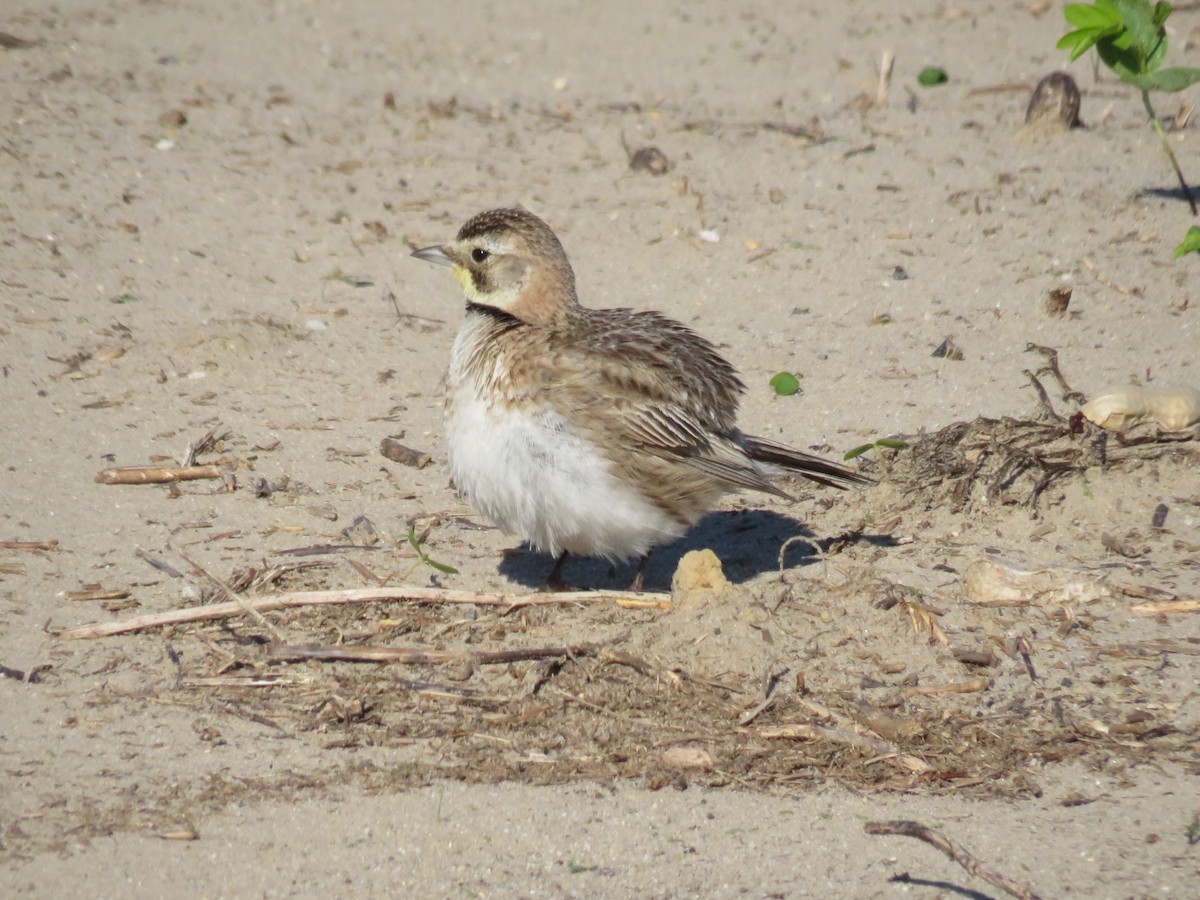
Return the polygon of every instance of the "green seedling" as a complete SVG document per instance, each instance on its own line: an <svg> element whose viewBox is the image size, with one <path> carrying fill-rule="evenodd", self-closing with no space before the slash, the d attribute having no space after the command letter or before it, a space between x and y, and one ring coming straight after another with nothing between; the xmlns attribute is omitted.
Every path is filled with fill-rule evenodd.
<svg viewBox="0 0 1200 900"><path fill-rule="evenodd" d="M1200 69L1179 67L1162 68L1168 45L1165 22L1173 10L1169 3L1159 2L1152 5L1148 0L1095 0L1094 4L1070 3L1063 8L1066 21L1075 28L1058 41L1058 49L1069 49L1072 62L1094 46L1100 59L1124 82L1139 90L1148 116L1173 167L1193 215L1198 215L1197 204L1150 100L1150 91L1178 92L1200 80Z"/></svg>
<svg viewBox="0 0 1200 900"><path fill-rule="evenodd" d="M905 442L897 439L887 438L882 438L873 442L862 445L849 451L844 454L844 461L849 461L872 450L877 452L881 449L903 450L910 446Z"/></svg>
<svg viewBox="0 0 1200 900"><path fill-rule="evenodd" d="M779 372L771 378L769 384L778 396L791 396L797 394L800 390L800 384L799 377L793 373L785 372Z"/></svg>
<svg viewBox="0 0 1200 900"><path fill-rule="evenodd" d="M423 563L445 574L458 574L458 570L452 566L433 560L425 551L422 546L419 538L417 537L414 525L410 525L408 529L407 536L409 543L418 555L418 564Z"/></svg>

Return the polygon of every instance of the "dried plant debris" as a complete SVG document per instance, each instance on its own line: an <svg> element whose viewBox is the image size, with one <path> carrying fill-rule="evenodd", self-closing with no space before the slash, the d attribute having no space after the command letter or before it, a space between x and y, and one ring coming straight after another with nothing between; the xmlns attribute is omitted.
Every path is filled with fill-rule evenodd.
<svg viewBox="0 0 1200 900"><path fill-rule="evenodd" d="M761 590L698 606L623 602L625 595L530 595L523 598L424 588L375 589L350 597L290 595L300 606L270 592L279 570L247 572L224 580L225 589L269 592L249 602L271 622L236 612L237 603L218 604L209 617L145 617L144 627L169 627L176 669L150 690L219 722L230 715L297 738L307 734L334 746L421 746L425 760L404 777L556 783L585 778L635 778L651 788L695 784L787 791L835 780L861 789L963 793L975 796L1026 796L1040 793L1040 767L1060 759L1185 758L1198 735L1173 715L1170 697L1155 692L1152 668L1170 654L1198 652L1184 641L1096 642L1085 658L1069 652L1060 634L1027 637L1005 616L1060 618L1057 595L1039 596L1036 605L1016 610L966 604L943 604L874 578L867 567L840 587L825 586L820 611L829 624L814 629L808 589L770 600ZM1103 690L1114 664L1131 674L1117 694ZM1053 685L1037 680L1033 659L1055 669ZM1072 614L1075 628L1090 622L1080 610ZM978 635L965 641L964 624Z"/></svg>
<svg viewBox="0 0 1200 900"><path fill-rule="evenodd" d="M1045 356L1048 362L1036 372L1024 371L1039 400L1037 419L986 418L954 423L935 432L906 439L911 449L889 461L888 479L912 496L921 497L930 506L950 502L955 510L964 510L977 503L1026 505L1036 513L1039 498L1053 484L1081 476L1090 467L1117 468L1127 461L1172 456L1195 456L1198 450L1190 442L1196 436L1200 394L1191 388L1150 391L1132 387L1106 392L1067 417L1059 413L1039 376L1051 375L1067 402L1083 404L1084 396L1070 387L1059 368L1055 350L1030 344L1029 349ZM1109 432L1124 427L1131 429L1114 436Z"/></svg>
<svg viewBox="0 0 1200 900"><path fill-rule="evenodd" d="M949 502L955 510L965 510L975 502L1036 505L1039 496L1054 482L1104 462L1102 451L1092 442L1079 440L1066 425L1008 419L979 418L972 421L954 423L936 432L909 439L911 451L898 455L892 464L889 479L914 496L922 496L929 507Z"/></svg>

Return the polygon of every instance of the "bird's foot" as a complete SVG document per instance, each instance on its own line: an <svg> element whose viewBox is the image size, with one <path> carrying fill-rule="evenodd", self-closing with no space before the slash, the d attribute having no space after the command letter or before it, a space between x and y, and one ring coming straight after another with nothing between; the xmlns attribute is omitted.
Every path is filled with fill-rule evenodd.
<svg viewBox="0 0 1200 900"><path fill-rule="evenodd" d="M572 591L574 588L562 578L562 570L568 555L568 551L563 551L557 559L544 584L540 591L544 593L552 593Z"/></svg>
<svg viewBox="0 0 1200 900"><path fill-rule="evenodd" d="M632 581L628 589L630 592L641 593L644 588L644 583L645 573L649 562L650 554L648 553L641 557L639 564Z"/></svg>

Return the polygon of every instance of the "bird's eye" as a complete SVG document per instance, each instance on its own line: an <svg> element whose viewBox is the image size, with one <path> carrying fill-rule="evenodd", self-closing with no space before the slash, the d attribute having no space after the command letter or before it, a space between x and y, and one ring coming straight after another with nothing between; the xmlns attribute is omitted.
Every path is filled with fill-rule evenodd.
<svg viewBox="0 0 1200 900"><path fill-rule="evenodd" d="M490 254L488 250L480 247L476 247L471 252L471 259L477 264L481 264L489 258Z"/></svg>

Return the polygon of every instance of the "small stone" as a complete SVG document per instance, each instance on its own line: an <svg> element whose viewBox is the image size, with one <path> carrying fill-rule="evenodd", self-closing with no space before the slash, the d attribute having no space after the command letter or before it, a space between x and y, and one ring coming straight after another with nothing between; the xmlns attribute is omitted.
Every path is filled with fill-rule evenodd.
<svg viewBox="0 0 1200 900"><path fill-rule="evenodd" d="M671 168L670 160L657 147L649 146L640 148L629 155L629 166L632 171L643 172L656 176L660 176L669 172Z"/></svg>

